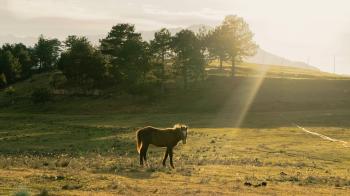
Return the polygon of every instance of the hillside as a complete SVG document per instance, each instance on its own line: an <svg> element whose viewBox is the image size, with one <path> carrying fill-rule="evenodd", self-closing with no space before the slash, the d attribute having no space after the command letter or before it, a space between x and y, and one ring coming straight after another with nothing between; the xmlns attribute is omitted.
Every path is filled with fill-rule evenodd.
<svg viewBox="0 0 350 196"><path fill-rule="evenodd" d="M134 113L139 111L160 112L217 112L223 110L233 111L234 108L238 114L237 107L246 101L251 94L256 94L256 98L251 100L252 110L265 111L273 110L283 111L296 110L304 108L313 109L330 109L350 105L350 82L349 78L327 73L305 69L284 67L284 66L265 66L253 64L245 64L237 66L237 77L233 81L229 76L228 71L218 69L213 65L207 68L208 74L208 79L201 83L194 84L191 89L184 91L180 82L179 87L169 82L167 93L160 98L154 97L149 98L140 96L132 96L118 93L113 87L106 89L102 95L98 97L62 96L55 96L54 101L39 107L31 103L30 96L32 89L40 87L49 87L49 83L52 73L36 75L30 79L13 85L16 91L16 104L10 104L10 100L6 95L3 89L0 93L0 104L3 110L36 111L42 111L76 113L106 113L121 112ZM226 103L231 106L225 106Z"/></svg>

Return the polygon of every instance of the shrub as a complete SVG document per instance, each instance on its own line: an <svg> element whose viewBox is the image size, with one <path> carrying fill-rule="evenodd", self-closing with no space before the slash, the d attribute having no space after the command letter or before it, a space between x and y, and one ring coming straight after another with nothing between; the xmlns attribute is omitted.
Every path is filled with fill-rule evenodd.
<svg viewBox="0 0 350 196"><path fill-rule="evenodd" d="M47 190L45 189L43 189L43 191L42 189L38 195L39 196L49 196L49 194Z"/></svg>
<svg viewBox="0 0 350 196"><path fill-rule="evenodd" d="M1 73L3 74L0 74L0 89L6 87L7 83L6 77L5 74Z"/></svg>
<svg viewBox="0 0 350 196"><path fill-rule="evenodd" d="M13 97L16 93L15 87L14 89L11 85L10 88L9 86L6 90L5 88L5 92L6 96L11 97Z"/></svg>
<svg viewBox="0 0 350 196"><path fill-rule="evenodd" d="M51 76L50 81L50 86L55 89L60 89L64 88L65 84L67 83L67 79L64 75L63 73L55 73L55 74Z"/></svg>
<svg viewBox="0 0 350 196"><path fill-rule="evenodd" d="M16 192L12 195L17 196L29 196L30 195L28 191L24 190L23 190Z"/></svg>
<svg viewBox="0 0 350 196"><path fill-rule="evenodd" d="M36 88L38 89L34 89L31 96L32 102L36 104L39 103L45 103L51 100L52 96L51 91L49 89L45 88Z"/></svg>

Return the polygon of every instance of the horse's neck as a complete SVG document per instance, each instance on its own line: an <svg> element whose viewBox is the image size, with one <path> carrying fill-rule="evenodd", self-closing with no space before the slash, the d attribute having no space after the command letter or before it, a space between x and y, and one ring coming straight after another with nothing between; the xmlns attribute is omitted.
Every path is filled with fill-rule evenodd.
<svg viewBox="0 0 350 196"><path fill-rule="evenodd" d="M181 132L177 131L176 130L176 135L179 142L182 138Z"/></svg>
<svg viewBox="0 0 350 196"><path fill-rule="evenodd" d="M181 132L177 131L177 129L175 128L166 128L168 129L163 129L163 130L172 132L176 137L177 140L180 141L182 139Z"/></svg>

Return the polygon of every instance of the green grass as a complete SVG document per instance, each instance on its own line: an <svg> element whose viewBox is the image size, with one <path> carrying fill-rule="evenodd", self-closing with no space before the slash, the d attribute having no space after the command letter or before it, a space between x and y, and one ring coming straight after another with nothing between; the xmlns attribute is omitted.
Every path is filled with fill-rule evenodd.
<svg viewBox="0 0 350 196"><path fill-rule="evenodd" d="M9 101L4 92L0 92L0 185L0 195L9 195L18 193L60 195L154 195L219 195L223 194L260 195L350 195L350 151L340 143L327 141L319 137L305 133L291 123L295 122L308 129L337 139L350 142L350 85L350 81L346 78L320 72L273 66L267 73L242 123L237 127L237 119L242 114L252 88L260 80L256 73L262 73L257 67L244 65L238 67L238 76L235 80L215 74L210 76L204 83L194 85L190 90L173 89L160 99L149 99L119 95L110 88L108 96L95 97L56 96L53 102L41 105L35 105L30 102L29 96L32 88L47 85L51 74L36 75L33 79L14 85L17 95L14 104ZM161 166L164 149L151 147L148 155L150 165L144 168L139 166L135 143L135 131L140 127L148 125L163 127L169 127L178 122L187 123L190 127L187 145L179 144L175 150L175 170ZM266 181L267 187L245 186L246 181L255 186Z"/></svg>

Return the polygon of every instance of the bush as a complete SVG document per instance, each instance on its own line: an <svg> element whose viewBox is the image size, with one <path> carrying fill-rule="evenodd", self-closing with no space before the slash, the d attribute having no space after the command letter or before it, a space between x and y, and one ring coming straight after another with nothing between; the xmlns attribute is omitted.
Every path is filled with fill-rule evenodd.
<svg viewBox="0 0 350 196"><path fill-rule="evenodd" d="M11 97L13 97L16 93L15 87L14 89L11 85L9 88L5 89L5 92L6 96Z"/></svg>
<svg viewBox="0 0 350 196"><path fill-rule="evenodd" d="M55 74L51 76L50 81L50 86L55 89L63 89L66 83L67 83L67 79L64 75L63 73L55 73Z"/></svg>
<svg viewBox="0 0 350 196"><path fill-rule="evenodd" d="M51 91L49 89L45 88L40 88L33 90L31 97L33 103L37 104L38 103L45 103L51 100L52 96Z"/></svg>
<svg viewBox="0 0 350 196"><path fill-rule="evenodd" d="M29 192L26 190L22 190L17 192L16 192L12 195L17 196L30 196Z"/></svg>
<svg viewBox="0 0 350 196"><path fill-rule="evenodd" d="M3 74L0 74L0 89L6 87L7 83L6 77L5 74L1 73Z"/></svg>

